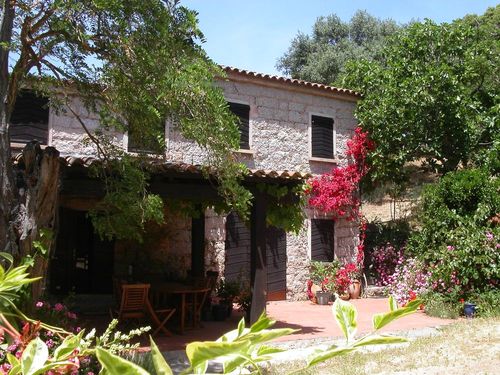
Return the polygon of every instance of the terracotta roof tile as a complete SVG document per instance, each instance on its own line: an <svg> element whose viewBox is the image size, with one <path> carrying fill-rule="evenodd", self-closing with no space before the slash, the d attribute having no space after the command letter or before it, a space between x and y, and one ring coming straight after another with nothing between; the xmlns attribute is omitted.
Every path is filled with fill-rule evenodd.
<svg viewBox="0 0 500 375"><path fill-rule="evenodd" d="M271 81L279 82L293 85L297 86L301 86L313 88L331 92L345 94L353 96L357 96L361 97L360 93L353 90L331 86L319 83L310 82L298 79L296 79L280 76L261 73L251 71L228 66L220 66L228 73L235 73L248 76L249 77L254 77Z"/></svg>

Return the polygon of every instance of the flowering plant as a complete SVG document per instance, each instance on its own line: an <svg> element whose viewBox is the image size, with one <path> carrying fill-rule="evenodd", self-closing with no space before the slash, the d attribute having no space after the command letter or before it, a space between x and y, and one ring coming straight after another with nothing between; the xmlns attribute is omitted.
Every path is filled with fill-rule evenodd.
<svg viewBox="0 0 500 375"><path fill-rule="evenodd" d="M349 272L345 267L341 267L337 272L335 276L335 278L336 292L340 295L341 295L345 294L348 290L349 286L351 283L351 279L349 276Z"/></svg>
<svg viewBox="0 0 500 375"><path fill-rule="evenodd" d="M391 282L391 277L394 273L398 264L402 264L404 261L404 252L403 248L399 249L389 243L385 245L375 247L372 252L371 256L373 264L374 269L376 273L376 285L381 286L388 286Z"/></svg>
<svg viewBox="0 0 500 375"><path fill-rule="evenodd" d="M431 273L425 271L425 265L419 260L412 258L407 258L405 261L397 265L394 274L389 277L389 284L388 289L389 293L395 297L398 302L403 305L427 292L430 288L430 279Z"/></svg>

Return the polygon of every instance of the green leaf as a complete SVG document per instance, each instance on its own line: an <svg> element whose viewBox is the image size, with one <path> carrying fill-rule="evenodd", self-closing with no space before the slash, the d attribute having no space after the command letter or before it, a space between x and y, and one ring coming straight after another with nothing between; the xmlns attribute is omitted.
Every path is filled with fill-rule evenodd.
<svg viewBox="0 0 500 375"><path fill-rule="evenodd" d="M238 337L242 335L245 329L245 319L243 318L239 321L238 326Z"/></svg>
<svg viewBox="0 0 500 375"><path fill-rule="evenodd" d="M64 340L56 349L53 356L55 360L59 361L60 360L68 358L73 352L80 344L80 337L71 335L72 336L67 336Z"/></svg>
<svg viewBox="0 0 500 375"><path fill-rule="evenodd" d="M112 375L116 374L139 375L150 375L147 371L133 363L122 358L102 348L97 347L96 350L96 354L99 361L105 371Z"/></svg>
<svg viewBox="0 0 500 375"><path fill-rule="evenodd" d="M398 309L398 305L396 300L391 294L389 297L389 303L390 311L394 311Z"/></svg>
<svg viewBox="0 0 500 375"><path fill-rule="evenodd" d="M348 342L352 341L357 330L357 311L353 305L347 302L343 301L339 298L337 298L334 303L332 307L333 314L335 319L337 323L341 329Z"/></svg>
<svg viewBox="0 0 500 375"><path fill-rule="evenodd" d="M7 353L7 359L9 364L13 367L20 366L20 362L15 356L10 353Z"/></svg>
<svg viewBox="0 0 500 375"><path fill-rule="evenodd" d="M171 369L164 357L153 340L151 336L150 335L150 340L151 352L153 363L157 375L171 375L173 374Z"/></svg>
<svg viewBox="0 0 500 375"><path fill-rule="evenodd" d="M49 354L47 345L39 338L37 337L29 343L23 352L20 362L21 362L21 372L25 375L31 375L35 374L38 370L44 366L48 358Z"/></svg>
<svg viewBox="0 0 500 375"><path fill-rule="evenodd" d="M186 354L190 362L193 369L199 368L202 364L204 367L208 360L209 361L219 357L237 353L249 348L250 344L248 341L237 341L233 342L193 342L187 345L186 350Z"/></svg>
<svg viewBox="0 0 500 375"><path fill-rule="evenodd" d="M290 335L296 332L301 331L297 329L283 328L281 329L277 329L263 330L259 332L255 333L249 333L241 338L247 340L253 345L258 344L270 341L280 337Z"/></svg>
<svg viewBox="0 0 500 375"><path fill-rule="evenodd" d="M372 345L384 344L403 343L409 341L405 338L401 337L390 336L381 335L377 336L373 336L367 337L357 341L353 344L353 347L358 347Z"/></svg>
<svg viewBox="0 0 500 375"><path fill-rule="evenodd" d="M411 301L404 307L401 307L393 311L386 313L375 314L373 317L373 327L377 330L382 328L391 322L395 320L410 314L414 313L418 308L422 301L418 299Z"/></svg>
<svg viewBox="0 0 500 375"><path fill-rule="evenodd" d="M262 330L267 329L271 327L275 324L275 321L271 320L266 314L264 310L256 322L249 328L253 332L258 332Z"/></svg>
<svg viewBox="0 0 500 375"><path fill-rule="evenodd" d="M312 354L308 359L307 363L307 367L310 367L330 359L337 356L346 354L355 350L357 350L355 348L351 347L340 347L342 348L337 348L329 350L321 351L317 353Z"/></svg>
<svg viewBox="0 0 500 375"><path fill-rule="evenodd" d="M37 370L33 375L44 375L50 370L59 368L65 366L74 366L76 365L72 362L68 361L57 361L59 362L55 362L49 363Z"/></svg>

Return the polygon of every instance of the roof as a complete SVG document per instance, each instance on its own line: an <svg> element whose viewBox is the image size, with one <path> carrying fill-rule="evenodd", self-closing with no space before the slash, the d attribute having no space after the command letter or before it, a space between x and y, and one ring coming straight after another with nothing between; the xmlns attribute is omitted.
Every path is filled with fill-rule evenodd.
<svg viewBox="0 0 500 375"><path fill-rule="evenodd" d="M152 166L154 171L159 173L166 172L190 173L201 174L205 166L197 164L191 164L179 162L159 160L149 160ZM275 179L298 180L304 180L313 176L309 173L295 171L281 170L259 169L248 169L248 177ZM65 166L72 167L78 167L78 166L86 168L96 164L101 163L100 159L94 157L69 156L61 156L60 159L61 163ZM19 153L14 157L15 163L22 162L22 153Z"/></svg>
<svg viewBox="0 0 500 375"><path fill-rule="evenodd" d="M253 78L257 78L273 82L282 83L294 86L311 88L332 93L343 94L352 96L361 97L360 93L353 90L331 86L320 83L309 82L307 81L280 76L261 73L251 71L228 66L222 66L226 73L233 73Z"/></svg>

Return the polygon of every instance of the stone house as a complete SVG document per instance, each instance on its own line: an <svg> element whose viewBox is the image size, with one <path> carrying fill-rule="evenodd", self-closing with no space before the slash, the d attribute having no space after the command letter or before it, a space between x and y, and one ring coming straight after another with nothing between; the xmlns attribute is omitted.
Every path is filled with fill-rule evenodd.
<svg viewBox="0 0 500 375"><path fill-rule="evenodd" d="M247 278L262 289L266 299L305 299L309 260L353 259L357 243L357 224L341 220L333 220L318 212L306 209L306 218L299 234L286 233L276 228L265 228L265 208L261 209L257 198L251 222L245 224L235 213L219 214L210 209L204 210L199 217L188 217L166 208L166 224L149 228L144 244L98 239L85 213L100 197L86 171L95 160L95 148L82 142L87 137L76 119L69 111L56 111L44 106L46 102L28 93L18 101L12 118L11 135L13 146L35 139L58 150L65 166L61 183L58 240L51 264L50 288L53 293L75 292L85 294L110 293L112 276L155 274L160 277L183 278L190 272L201 274L211 270L232 279ZM235 151L237 158L249 168L249 175L245 182L251 190L256 183L292 185L301 183L309 177L329 171L336 166L346 164L346 142L351 136L357 124L353 114L359 95L350 90L276 76L272 76L228 67L225 71L228 77L217 79L216 84L221 87L232 111L240 118L240 149ZM157 163L158 171L150 185L152 190L167 198L193 199L202 189L206 197L216 199L215 194L200 172L199 167L206 160L203 151L195 144L183 138L171 124L165 123L166 155ZM75 97L73 107L91 130L98 126L98 116L87 112ZM115 143L130 151L141 147L127 134L112 134ZM267 249L264 271L256 272L255 253L261 247ZM264 276L267 281L259 284L253 281Z"/></svg>

